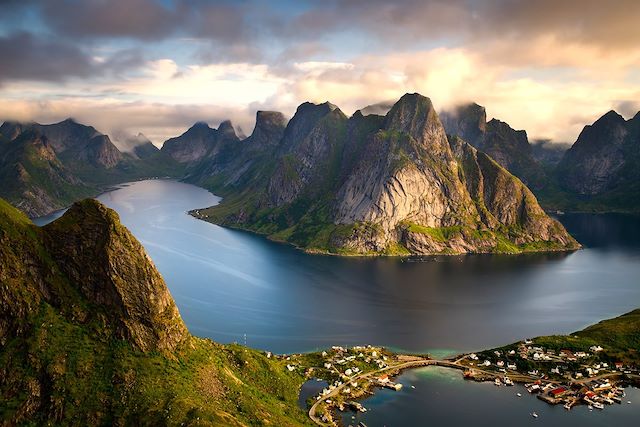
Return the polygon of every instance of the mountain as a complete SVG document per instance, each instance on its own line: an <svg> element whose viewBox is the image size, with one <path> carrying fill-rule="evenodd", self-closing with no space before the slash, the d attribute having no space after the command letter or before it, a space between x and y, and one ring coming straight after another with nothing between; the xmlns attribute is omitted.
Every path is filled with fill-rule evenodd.
<svg viewBox="0 0 640 427"><path fill-rule="evenodd" d="M271 143L274 148L267 157L269 166L254 165L245 172L255 176L250 185L229 190L221 205L194 212L197 217L224 225L250 230L292 243L307 250L345 254L410 254L485 252L512 252L573 249L579 246L560 224L545 214L528 188L488 156L456 137L448 138L430 99L417 94L407 94L398 101L384 117L356 112L350 119L333 104L302 104L288 123L280 141ZM212 179L214 191L221 181ZM216 164L215 156L208 160Z"/></svg>
<svg viewBox="0 0 640 427"><path fill-rule="evenodd" d="M628 121L613 110L604 115L591 125L585 127L574 144L565 154L557 169L557 174L562 189L599 203L604 203L615 208L627 208L636 211L640 210L640 113Z"/></svg>
<svg viewBox="0 0 640 427"><path fill-rule="evenodd" d="M164 142L161 151L167 154L178 162L193 166L203 159L211 157L228 148L239 140L230 121L225 121L220 124L218 129L213 129L203 122L199 122L195 124L184 133L178 137L172 138Z"/></svg>
<svg viewBox="0 0 640 427"><path fill-rule="evenodd" d="M40 216L65 207L78 199L99 193L110 185L142 178L171 175L178 176L182 173L182 167L168 156L162 153L149 141L138 141L131 153L120 151L107 135L102 134L94 128L69 119L59 123L48 125L32 123L5 122L0 128L0 175L3 179L0 195L31 216Z"/></svg>
<svg viewBox="0 0 640 427"><path fill-rule="evenodd" d="M114 140L114 145L121 151L132 155L138 159L146 159L159 153L160 149L153 144L143 133L139 133L136 135L119 135L117 140Z"/></svg>
<svg viewBox="0 0 640 427"><path fill-rule="evenodd" d="M494 119L486 122L486 108L474 103L457 106L454 110L444 111L440 114L443 125L448 135L458 136L476 148L488 154L502 166L518 177L526 184L534 190L541 188L545 185L546 178L544 170L534 155L532 147L529 143L526 132L522 130L518 131L511 128L507 123Z"/></svg>
<svg viewBox="0 0 640 427"><path fill-rule="evenodd" d="M34 226L23 214L0 198L0 354L0 423L4 425L238 425L304 425L309 423L304 412L297 407L297 392L304 378L301 374L287 371L285 358L268 357L257 351L235 345L222 345L190 335L162 278L140 244L120 222L117 214L94 200L78 201L58 220L42 228Z"/></svg>

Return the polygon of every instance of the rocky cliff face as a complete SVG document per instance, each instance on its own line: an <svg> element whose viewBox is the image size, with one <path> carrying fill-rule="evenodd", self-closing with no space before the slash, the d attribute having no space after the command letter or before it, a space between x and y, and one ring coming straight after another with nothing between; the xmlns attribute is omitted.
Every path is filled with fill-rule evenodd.
<svg viewBox="0 0 640 427"><path fill-rule="evenodd" d="M58 220L40 229L30 224L2 202L2 222L0 229L0 237L8 251L3 250L0 259L0 275L4 288L0 292L4 301L12 300L11 304L3 304L1 318L5 319L0 326L0 341L4 341L23 332L41 303L45 302L64 311L74 319L88 325L98 325L100 335L126 340L141 351L172 352L187 340L188 334L164 282L139 243L119 221L117 214L94 200L88 199L76 203ZM25 307L16 314L12 305ZM22 325L22 329L9 324Z"/></svg>
<svg viewBox="0 0 640 427"><path fill-rule="evenodd" d="M290 203L300 196L303 191L311 189L313 194L308 194L309 197L316 196L325 189L336 172L331 169L335 166L335 159L341 153L347 117L337 107L328 103L318 105L306 103L300 106L286 129L278 151L279 161L269 183L267 192L268 206L277 207Z"/></svg>
<svg viewBox="0 0 640 427"><path fill-rule="evenodd" d="M529 186L535 189L541 188L545 183L546 175L542 167L534 156L525 131L517 131L511 128L507 123L494 119L486 123L486 109L476 103L459 106L453 110L441 112L442 123L448 135L458 136L476 148L488 154L502 166L518 177Z"/></svg>
<svg viewBox="0 0 640 427"><path fill-rule="evenodd" d="M232 194L233 208L228 208L225 203L203 212L201 216L219 223L255 230L309 249L353 254L386 253L446 253L572 249L579 246L559 224L546 216L527 187L483 153L478 152L459 139L449 140L430 100L418 94L406 94L394 105L384 118L376 115L364 116L358 112L348 119L332 104L302 104L288 125L282 141L274 154L278 166L262 178L270 182L266 188Z"/></svg>
<svg viewBox="0 0 640 427"><path fill-rule="evenodd" d="M614 111L610 111L599 119L594 124L585 127L572 147L567 151L558 167L558 172L562 185L567 189L582 195L598 195L620 184L624 178L625 166L637 159L637 154L640 150L640 133L636 130L640 124L640 115L628 121Z"/></svg>
<svg viewBox="0 0 640 427"><path fill-rule="evenodd" d="M187 331L162 278L140 244L120 222L117 214L94 200L89 199L76 203L58 220L43 228L45 244L52 258L86 300L98 307L112 319L100 321L114 325L117 337L129 341L142 351L159 351L172 352L186 339Z"/></svg>

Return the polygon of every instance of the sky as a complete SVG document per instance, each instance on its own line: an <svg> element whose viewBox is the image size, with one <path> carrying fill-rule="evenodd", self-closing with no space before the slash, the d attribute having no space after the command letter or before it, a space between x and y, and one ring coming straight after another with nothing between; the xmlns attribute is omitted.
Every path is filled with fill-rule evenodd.
<svg viewBox="0 0 640 427"><path fill-rule="evenodd" d="M508 122L514 128L527 130L530 140L547 139L558 142L574 142L582 128L613 108L628 119L640 109L640 0L413 0L399 1L363 0L219 1L191 0L0 0L0 119L51 123L71 117L118 138L142 132L158 146L168 138L182 133L196 121L204 121L215 127L226 118L250 135L257 110L278 110L291 117L299 104L306 101L336 103L347 115L372 103L394 101L406 92L418 92L431 98L438 111L474 101L486 107L488 116Z"/></svg>

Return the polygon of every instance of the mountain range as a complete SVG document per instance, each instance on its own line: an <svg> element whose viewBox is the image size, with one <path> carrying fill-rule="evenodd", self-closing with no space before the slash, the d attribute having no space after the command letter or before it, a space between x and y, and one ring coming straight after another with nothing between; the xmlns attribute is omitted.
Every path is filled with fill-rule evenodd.
<svg viewBox="0 0 640 427"><path fill-rule="evenodd" d="M3 184L0 190L0 195L32 217L48 214L52 211L66 207L74 201L84 197L95 195L111 185L137 179L164 176L180 177L183 172L179 164L163 153L142 135L138 135L137 140L133 142L131 151L121 152L108 137L92 128L69 119L59 123L47 125L32 123L4 122L0 129L0 178Z"/></svg>
<svg viewBox="0 0 640 427"><path fill-rule="evenodd" d="M436 113L430 99L409 93L396 102L372 105L347 117L336 105L303 103L290 120L276 111L258 111L251 136L238 135L232 123L226 120L215 129L200 121L180 136L167 140L160 150L141 134L118 139L117 144L94 128L69 120L54 124L6 122L0 127L0 195L31 216L40 216L97 193L114 184L137 179L161 176L177 177L209 189L226 198L219 207L199 210L193 215L217 223L259 232L313 251L354 254L451 253L538 250L576 247L561 228L542 212L541 206L548 210L640 212L640 192L637 175L640 117L626 120L613 111L585 128L573 146L529 141L526 133L496 119L487 121L485 107L472 103Z"/></svg>

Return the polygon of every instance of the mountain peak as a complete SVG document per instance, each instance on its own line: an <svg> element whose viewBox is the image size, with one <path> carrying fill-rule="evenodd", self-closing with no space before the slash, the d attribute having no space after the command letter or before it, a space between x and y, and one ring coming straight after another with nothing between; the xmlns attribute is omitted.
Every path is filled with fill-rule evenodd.
<svg viewBox="0 0 640 427"><path fill-rule="evenodd" d="M424 144L425 143L433 147L438 147L436 151L441 152L450 150L446 139L446 135L444 130L432 103L429 98L417 93L409 93L402 96L393 106L385 117L384 129L406 133L416 140Z"/></svg>
<svg viewBox="0 0 640 427"><path fill-rule="evenodd" d="M625 119L618 113L614 110L610 110L602 116L595 122L594 122L593 126L605 124L617 124L624 123Z"/></svg>
<svg viewBox="0 0 640 427"><path fill-rule="evenodd" d="M106 316L104 321L112 326L117 337L128 340L132 345L143 351L173 352L189 335L165 283L141 245L120 222L118 214L94 199L85 199L72 205L61 218L44 227L46 245L52 257L66 276L77 286L80 293L88 303L96 307L92 314L99 317Z"/></svg>

